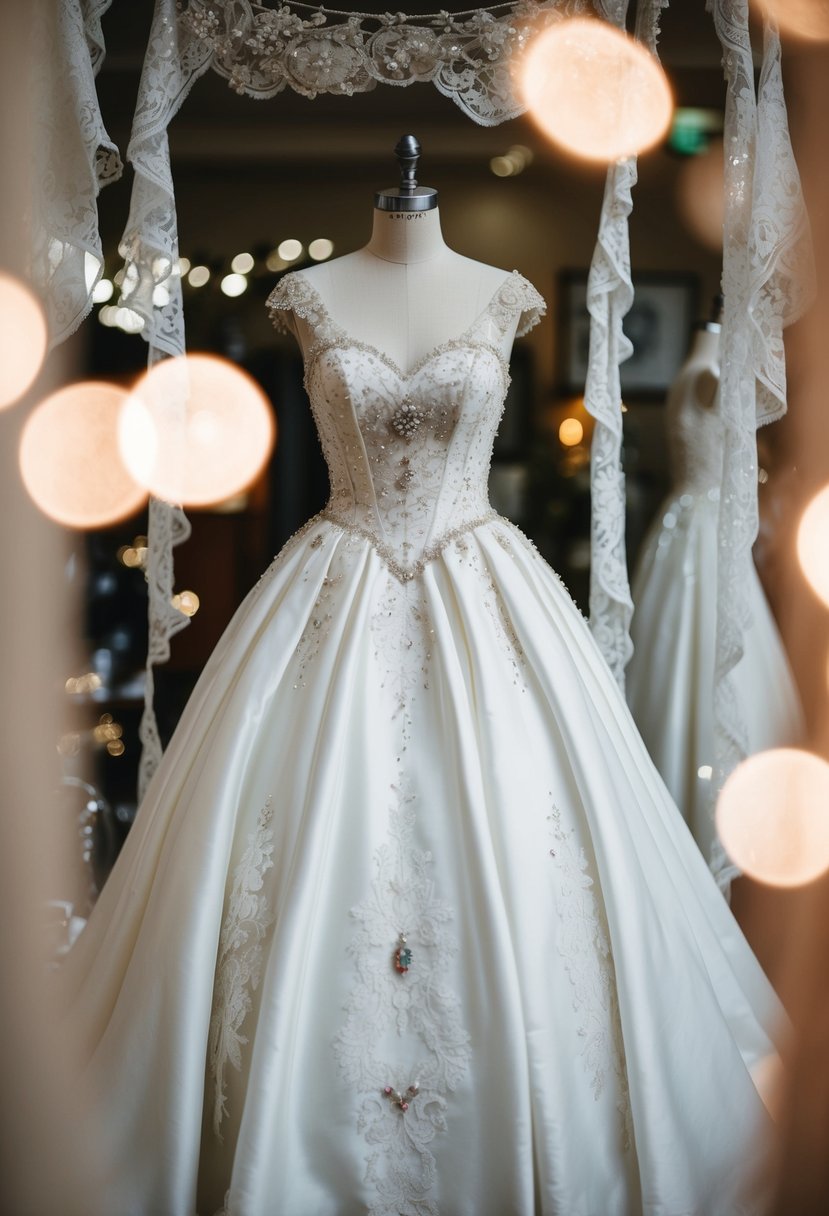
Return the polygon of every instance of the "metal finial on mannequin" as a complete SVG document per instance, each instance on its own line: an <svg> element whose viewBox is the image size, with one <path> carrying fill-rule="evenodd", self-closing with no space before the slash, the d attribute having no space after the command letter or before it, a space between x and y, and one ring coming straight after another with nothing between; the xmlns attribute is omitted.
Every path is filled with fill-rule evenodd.
<svg viewBox="0 0 829 1216"><path fill-rule="evenodd" d="M416 171L421 152L419 141L412 135L402 135L394 150L400 169L400 187L378 191L375 196L375 207L380 210L391 212L420 212L437 208L437 191L431 188L417 186Z"/></svg>

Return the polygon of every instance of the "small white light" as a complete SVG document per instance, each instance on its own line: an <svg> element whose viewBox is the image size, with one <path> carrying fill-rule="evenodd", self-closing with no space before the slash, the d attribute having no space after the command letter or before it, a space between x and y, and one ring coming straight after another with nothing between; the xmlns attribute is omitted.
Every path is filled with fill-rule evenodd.
<svg viewBox="0 0 829 1216"><path fill-rule="evenodd" d="M245 291L248 285L248 281L244 275L237 273L233 273L223 277L220 284L221 291L226 295L230 297L238 297Z"/></svg>
<svg viewBox="0 0 829 1216"><path fill-rule="evenodd" d="M207 266L200 265L192 268L189 272L187 277L190 285L195 288L198 288L206 285L210 278L210 271Z"/></svg>
<svg viewBox="0 0 829 1216"><path fill-rule="evenodd" d="M87 292L92 291L93 287L96 282L98 274L103 264L101 259L87 251L84 255L84 267L85 283Z"/></svg>
<svg viewBox="0 0 829 1216"><path fill-rule="evenodd" d="M166 284L162 283L157 285L153 290L152 297L153 306L161 308L167 305L170 299L170 294Z"/></svg>
<svg viewBox="0 0 829 1216"><path fill-rule="evenodd" d="M308 249L309 254L311 258L317 261L325 260L331 256L334 250L334 246L332 241L326 238L318 238L310 242Z"/></svg>
<svg viewBox="0 0 829 1216"><path fill-rule="evenodd" d="M191 263L189 259L185 257L180 257L174 265L173 273L182 276L187 275L191 267Z"/></svg>
<svg viewBox="0 0 829 1216"><path fill-rule="evenodd" d="M237 274L244 275L248 274L254 267L254 258L249 252L244 252L236 255L232 260L231 267L233 272Z"/></svg>
<svg viewBox="0 0 829 1216"><path fill-rule="evenodd" d="M511 159L505 156L497 156L490 159L490 168L493 174L499 177L505 177L512 176L515 172L515 166Z"/></svg>
<svg viewBox="0 0 829 1216"><path fill-rule="evenodd" d="M268 255L266 259L266 266L269 271L276 272L285 269L288 264L280 255L278 250L273 250Z"/></svg>
<svg viewBox="0 0 829 1216"><path fill-rule="evenodd" d="M106 327L115 327L117 324L116 315L118 311L117 306L111 305L107 305L101 309L98 315L99 322Z"/></svg>
<svg viewBox="0 0 829 1216"><path fill-rule="evenodd" d="M286 239L281 242L277 248L278 255L287 262L292 262L300 258L303 252L303 246L301 242L295 239Z"/></svg>
<svg viewBox="0 0 829 1216"><path fill-rule="evenodd" d="M145 322L143 317L133 310L125 307L117 307L115 313L114 324L125 332L130 333L138 333L144 328Z"/></svg>
<svg viewBox="0 0 829 1216"><path fill-rule="evenodd" d="M104 303L112 297L114 290L113 282L105 278L103 278L98 281L93 289L92 296L93 303Z"/></svg>
<svg viewBox="0 0 829 1216"><path fill-rule="evenodd" d="M697 776L702 780L710 780L713 773L713 768L709 765L703 765L698 768Z"/></svg>
<svg viewBox="0 0 829 1216"><path fill-rule="evenodd" d="M123 284L125 276L125 270L122 266L116 273L113 277L114 286L119 287Z"/></svg>

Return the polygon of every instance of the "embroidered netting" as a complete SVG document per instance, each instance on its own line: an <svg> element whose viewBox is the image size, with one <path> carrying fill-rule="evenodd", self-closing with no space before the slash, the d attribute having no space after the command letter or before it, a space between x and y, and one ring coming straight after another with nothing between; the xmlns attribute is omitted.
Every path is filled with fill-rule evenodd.
<svg viewBox="0 0 829 1216"><path fill-rule="evenodd" d="M59 3L33 5L32 37L38 53L32 55L32 105L36 134L32 142L35 159L32 223L31 278L46 312L50 347L59 344L79 326L92 307L92 289L102 273L104 262L98 223L97 198L101 188L120 177L123 166L117 149L106 133L97 100L95 77L106 54L100 20L113 0L63 0Z"/></svg>
<svg viewBox="0 0 829 1216"><path fill-rule="evenodd" d="M758 531L756 427L780 418L786 409L786 380L782 330L801 313L811 295L809 234L798 174L791 148L783 93L779 34L770 19L764 22L763 59L756 91L748 19L748 0L707 0L722 47L727 90L725 120L725 206L723 280L724 309L721 342L720 412L723 426L723 476L720 499L715 697L716 791L747 751L746 734L730 676L742 655L750 614L742 575ZM717 841L709 863L724 890L738 872Z"/></svg>

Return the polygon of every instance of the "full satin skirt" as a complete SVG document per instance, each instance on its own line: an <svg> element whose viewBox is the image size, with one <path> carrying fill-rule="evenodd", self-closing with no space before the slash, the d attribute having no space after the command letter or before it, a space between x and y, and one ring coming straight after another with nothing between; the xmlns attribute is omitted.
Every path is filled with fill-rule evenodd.
<svg viewBox="0 0 829 1216"><path fill-rule="evenodd" d="M752 1075L775 1050L780 1008L653 765L587 626L560 581L517 530L497 518L453 538L411 579L396 578L369 539L320 517L291 542L241 606L203 673L88 927L68 958L63 981L72 1026L82 1043L105 1110L103 1211L119 1216L571 1216L731 1216L763 1210L752 1190L771 1127Z"/></svg>

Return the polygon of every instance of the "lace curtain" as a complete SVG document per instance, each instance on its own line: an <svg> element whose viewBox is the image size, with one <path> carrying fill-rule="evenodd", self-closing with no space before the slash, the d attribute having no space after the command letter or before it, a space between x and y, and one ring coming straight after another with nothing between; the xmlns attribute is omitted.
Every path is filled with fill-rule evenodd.
<svg viewBox="0 0 829 1216"><path fill-rule="evenodd" d="M100 21L113 0L55 0L33 6L33 40L38 50L32 54L32 108L36 129L32 143L37 160L32 180L38 184L32 200L32 226L31 277L45 308L51 347L60 343L79 326L92 307L92 289L104 270L96 200L101 189L121 176L123 166L117 149L106 133L98 104L95 79L106 52Z"/></svg>
<svg viewBox="0 0 829 1216"><path fill-rule="evenodd" d="M723 483L720 498L715 692L716 790L746 753L746 733L732 685L731 674L742 655L750 615L743 576L758 529L756 428L781 417L787 408L783 328L799 315L811 295L809 233L797 169L790 144L781 73L780 39L776 28L768 18L764 20L762 65L756 89L749 29L748 0L707 0L723 50L723 65L727 86L724 136L725 206L723 270L724 313L721 340L720 407L724 431ZM709 863L723 890L738 872L718 842Z"/></svg>

